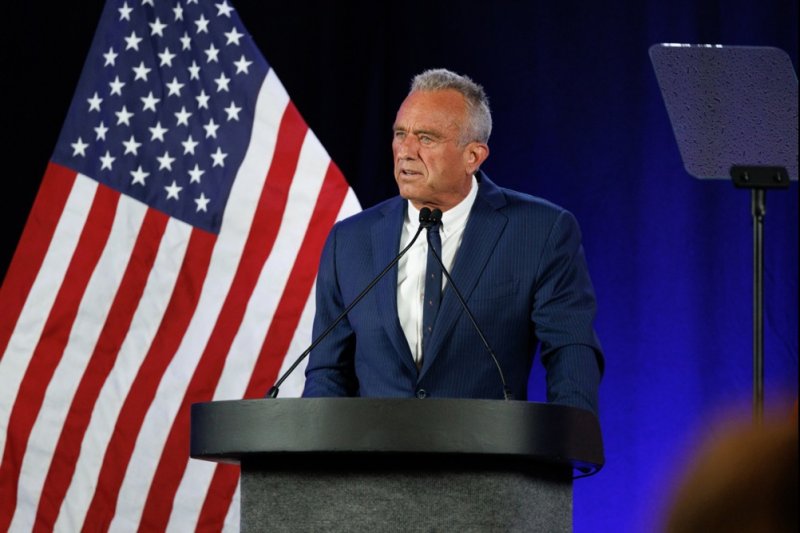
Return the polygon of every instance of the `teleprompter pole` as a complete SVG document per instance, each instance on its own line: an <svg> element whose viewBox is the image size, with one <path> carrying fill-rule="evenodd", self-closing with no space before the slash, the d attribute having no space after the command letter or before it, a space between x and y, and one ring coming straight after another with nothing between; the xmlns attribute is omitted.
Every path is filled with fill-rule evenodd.
<svg viewBox="0 0 800 533"><path fill-rule="evenodd" d="M766 189L785 189L789 187L788 171L783 167L769 166L736 166L731 166L730 173L736 188L746 188L751 190L751 211L753 227L753 419L756 424L762 424L764 412L764 312L763 284L764 244L763 240L766 211Z"/></svg>

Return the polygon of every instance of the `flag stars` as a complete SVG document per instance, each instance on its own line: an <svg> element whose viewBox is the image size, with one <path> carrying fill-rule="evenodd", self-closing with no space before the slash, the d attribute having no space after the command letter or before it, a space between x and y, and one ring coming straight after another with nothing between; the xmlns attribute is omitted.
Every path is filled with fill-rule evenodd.
<svg viewBox="0 0 800 533"><path fill-rule="evenodd" d="M109 151L107 150L105 154L100 158L101 164L101 170L107 169L108 170L112 170L113 163L116 158L111 156Z"/></svg>
<svg viewBox="0 0 800 533"><path fill-rule="evenodd" d="M195 97L196 101L197 99L198 108L203 108L208 109L208 103L210 96L207 95L204 90L201 90L200 94Z"/></svg>
<svg viewBox="0 0 800 533"><path fill-rule="evenodd" d="M139 80L147 81L147 77L149 73L152 69L145 66L144 61L141 61L139 66L131 68L135 74L134 81Z"/></svg>
<svg viewBox="0 0 800 533"><path fill-rule="evenodd" d="M102 103L103 99L99 97L96 91L93 96L86 101L89 103L89 111L100 111L100 104Z"/></svg>
<svg viewBox="0 0 800 533"><path fill-rule="evenodd" d="M219 49L216 48L213 43L209 47L209 48L204 51L207 56L207 62L218 62Z"/></svg>
<svg viewBox="0 0 800 533"><path fill-rule="evenodd" d="M190 116L191 118L192 113L186 110L185 106L182 106L181 110L173 114L176 116L177 122L176 126L182 125L189 126L188 120Z"/></svg>
<svg viewBox="0 0 800 533"><path fill-rule="evenodd" d="M136 142L135 138L132 134L128 141L123 141L123 145L125 146L125 151L123 155L126 155L130 153L134 155L134 156L138 155L138 149L143 143Z"/></svg>
<svg viewBox="0 0 800 533"><path fill-rule="evenodd" d="M181 41L182 46L182 50L190 50L191 48L191 39L187 32L184 32L184 35L178 39Z"/></svg>
<svg viewBox="0 0 800 533"><path fill-rule="evenodd" d="M240 45L240 39L245 35L238 32L235 27L229 32L225 32L224 34L227 39L226 45L234 44L238 46Z"/></svg>
<svg viewBox="0 0 800 533"><path fill-rule="evenodd" d="M148 172L144 172L140 164L137 169L129 172L133 178L132 185L139 184L145 187L145 179L150 175Z"/></svg>
<svg viewBox="0 0 800 533"><path fill-rule="evenodd" d="M239 119L239 113L242 109L241 107L237 107L234 102L232 102L228 107L224 109L227 114L227 120L229 121L233 120L238 121Z"/></svg>
<svg viewBox="0 0 800 533"><path fill-rule="evenodd" d="M229 18L233 9L230 5L228 5L227 1L223 0L223 3L215 4L218 10L218 16L225 16Z"/></svg>
<svg viewBox="0 0 800 533"><path fill-rule="evenodd" d="M123 106L121 110L114 113L117 117L117 125L125 124L126 126L130 126L130 119L134 114L127 110L126 106Z"/></svg>
<svg viewBox="0 0 800 533"><path fill-rule="evenodd" d="M164 134L169 130L162 127L159 120L155 127L150 127L148 128L151 133L151 142L157 139L164 142Z"/></svg>
<svg viewBox="0 0 800 533"><path fill-rule="evenodd" d="M202 175L206 172L200 169L198 164L195 164L194 168L188 171L190 178L190 183L200 183Z"/></svg>
<svg viewBox="0 0 800 533"><path fill-rule="evenodd" d="M116 76L114 81L109 83L110 89L110 94L112 95L116 94L121 96L122 94L121 88L125 86L125 82L121 82L118 75Z"/></svg>
<svg viewBox="0 0 800 533"><path fill-rule="evenodd" d="M201 14L200 18L195 21L196 26L197 24L197 29L196 33L208 33L208 28L209 20L205 19L204 15Z"/></svg>
<svg viewBox="0 0 800 533"><path fill-rule="evenodd" d="M159 170L168 169L166 170L172 171L172 163L177 159L172 157L171 157L168 151L164 151L166 152L161 156L156 158L159 163Z"/></svg>
<svg viewBox="0 0 800 533"><path fill-rule="evenodd" d="M96 140L100 141L101 140L105 141L106 139L106 132L107 134L109 128L105 126L103 121L100 122L99 126L93 128L96 133Z"/></svg>
<svg viewBox="0 0 800 533"><path fill-rule="evenodd" d="M105 60L104 66L115 66L115 61L119 54L114 51L113 47L110 47L108 51L103 56Z"/></svg>
<svg viewBox="0 0 800 533"><path fill-rule="evenodd" d="M217 147L216 152L210 154L213 161L212 168L217 166L224 167L224 161L228 154L222 152L220 147Z"/></svg>
<svg viewBox="0 0 800 533"><path fill-rule="evenodd" d="M243 54L240 59L233 64L236 66L236 73L238 74L240 73L249 74L249 66L254 62L246 60L245 56Z"/></svg>
<svg viewBox="0 0 800 533"><path fill-rule="evenodd" d="M151 36L156 35L163 38L163 30L168 26L162 23L158 17L157 17L154 22L148 23L151 29Z"/></svg>
<svg viewBox="0 0 800 533"><path fill-rule="evenodd" d="M226 77L224 73L221 73L219 77L214 79L214 81L217 85L217 92L226 91L224 92L229 92L229 88L228 85L231 80Z"/></svg>
<svg viewBox="0 0 800 533"><path fill-rule="evenodd" d="M199 76L200 68L196 63L196 61L193 61L191 66L188 67L188 68L190 75L190 79L198 79L199 81Z"/></svg>
<svg viewBox="0 0 800 533"><path fill-rule="evenodd" d="M214 123L213 118L211 118L208 123L202 126L206 132L206 139L211 137L216 138L216 133L219 125Z"/></svg>
<svg viewBox="0 0 800 533"><path fill-rule="evenodd" d="M184 155L189 154L195 155L195 148L199 143L193 140L193 138L190 134L186 140L181 142L184 148Z"/></svg>
<svg viewBox="0 0 800 533"><path fill-rule="evenodd" d="M182 88L183 88L185 84L178 82L177 77L173 77L172 81L166 84L166 86L168 89L168 96L176 96L180 97L180 92Z"/></svg>
<svg viewBox="0 0 800 533"><path fill-rule="evenodd" d="M143 39L138 37L135 31L132 31L130 35L123 39L127 42L125 50L133 49L139 51L138 45Z"/></svg>
<svg viewBox="0 0 800 533"><path fill-rule="evenodd" d="M127 2L126 0L121 8L117 8L120 13L120 21L122 20L126 20L130 21L130 13L134 10L128 6Z"/></svg>
<svg viewBox="0 0 800 533"><path fill-rule="evenodd" d="M115 8L119 12L115 40L107 40L95 53L91 64L98 75L104 73L90 91L82 91L84 126L62 144L62 153L76 164L87 164L98 172L99 177L154 201L169 212L180 209L179 217L188 215L201 221L220 207L206 193L218 200L218 194L207 189L208 184L217 186L217 176L228 175L234 163L225 140L232 128L239 126L251 110L236 92L238 83L250 77L250 68L257 72L263 65L250 47L249 36L233 17L236 12L230 0L211 0L206 7L217 10L201 13L194 0L166 0L156 10L154 0L115 0ZM224 40L213 40L208 36L218 31ZM190 207L195 202L196 215L182 209Z"/></svg>
<svg viewBox="0 0 800 533"><path fill-rule="evenodd" d="M155 98L151 90L146 97L140 97L140 99L143 103L143 111L147 110L149 109L156 113L156 104L161 101L159 98Z"/></svg>
<svg viewBox="0 0 800 533"><path fill-rule="evenodd" d="M203 195L205 194L201 192L200 197L193 200L197 205L196 212L201 212L199 211L207 212L207 206L210 200Z"/></svg>
<svg viewBox="0 0 800 533"><path fill-rule="evenodd" d="M176 56L176 54L171 53L167 46L164 51L158 54L161 61L159 66L165 66L172 67L172 61Z"/></svg>
<svg viewBox="0 0 800 533"><path fill-rule="evenodd" d="M167 193L167 200L171 199L179 200L179 194L183 187L178 186L175 180L168 186L164 187Z"/></svg>
<svg viewBox="0 0 800 533"><path fill-rule="evenodd" d="M71 143L72 149L73 147L73 152L72 156L74 157L78 155L82 157L86 156L85 150L89 145L83 142L80 136L75 143Z"/></svg>

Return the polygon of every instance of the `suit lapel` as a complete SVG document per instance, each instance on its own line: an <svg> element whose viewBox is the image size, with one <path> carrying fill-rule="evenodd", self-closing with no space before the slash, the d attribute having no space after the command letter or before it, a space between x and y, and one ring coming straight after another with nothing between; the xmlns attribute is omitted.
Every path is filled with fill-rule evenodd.
<svg viewBox="0 0 800 533"><path fill-rule="evenodd" d="M392 344L404 363L411 369L417 371L415 363L397 315L397 291L398 269L396 264L376 286L379 315L380 320ZM373 267L376 274L384 269L395 257L399 253L400 239L406 202L398 198L397 202L392 202L385 207L382 212L383 216L372 228L371 234L373 251Z"/></svg>
<svg viewBox="0 0 800 533"><path fill-rule="evenodd" d="M505 204L505 199L501 191L481 172L479 191L469 217L460 248L457 253L451 275L462 296L468 301L507 223L506 216L498 212L498 208ZM440 309L430 342L430 356L424 360L421 374L425 373L442 348L444 342L449 336L458 318L465 313L454 291L448 284L444 291Z"/></svg>

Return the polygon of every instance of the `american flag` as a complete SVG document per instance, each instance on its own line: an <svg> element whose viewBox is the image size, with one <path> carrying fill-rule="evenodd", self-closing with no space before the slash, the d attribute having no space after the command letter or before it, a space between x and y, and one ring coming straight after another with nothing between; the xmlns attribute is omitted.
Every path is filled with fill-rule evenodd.
<svg viewBox="0 0 800 533"><path fill-rule="evenodd" d="M360 209L352 190L297 111L272 69L258 50L228 0L108 0L63 128L0 294L0 530L238 530L238 468L189 459L189 405L202 401L262 397L279 374L309 344L317 263L325 237L335 221ZM282 386L282 396L300 395L303 368Z"/></svg>

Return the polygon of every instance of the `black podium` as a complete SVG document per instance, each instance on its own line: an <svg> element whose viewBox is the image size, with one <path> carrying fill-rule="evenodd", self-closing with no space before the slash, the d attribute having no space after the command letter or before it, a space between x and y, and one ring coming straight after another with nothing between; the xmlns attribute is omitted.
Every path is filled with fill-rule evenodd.
<svg viewBox="0 0 800 533"><path fill-rule="evenodd" d="M553 532L572 531L572 477L594 474L604 463L600 428L596 418L588 411L558 405L516 401L436 399L365 399L351 398L303 399L298 398L209 402L191 406L191 458L241 464L241 531L372 531L532 531Z"/></svg>

